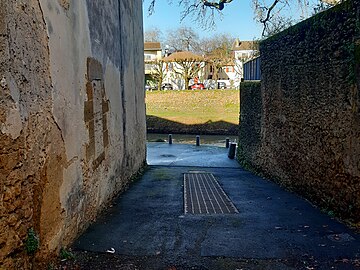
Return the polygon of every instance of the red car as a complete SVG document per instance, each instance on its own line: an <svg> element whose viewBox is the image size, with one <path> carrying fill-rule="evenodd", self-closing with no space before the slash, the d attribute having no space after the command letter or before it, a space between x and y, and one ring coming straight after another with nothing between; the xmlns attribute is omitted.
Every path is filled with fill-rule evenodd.
<svg viewBox="0 0 360 270"><path fill-rule="evenodd" d="M196 83L189 86L189 88L190 90L201 89L201 90L206 89L203 83Z"/></svg>

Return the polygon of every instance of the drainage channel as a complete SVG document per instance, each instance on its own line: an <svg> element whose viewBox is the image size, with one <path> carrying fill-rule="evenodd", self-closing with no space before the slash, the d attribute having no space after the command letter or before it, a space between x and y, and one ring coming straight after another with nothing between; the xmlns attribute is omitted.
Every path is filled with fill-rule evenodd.
<svg viewBox="0 0 360 270"><path fill-rule="evenodd" d="M238 211L218 182L212 173L202 172L191 172L187 173L184 173L184 210L185 214L233 214L238 213Z"/></svg>

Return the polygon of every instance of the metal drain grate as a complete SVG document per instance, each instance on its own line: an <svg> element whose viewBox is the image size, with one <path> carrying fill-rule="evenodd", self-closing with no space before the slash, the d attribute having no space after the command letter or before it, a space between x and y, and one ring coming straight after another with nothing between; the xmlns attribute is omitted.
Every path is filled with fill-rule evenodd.
<svg viewBox="0 0 360 270"><path fill-rule="evenodd" d="M238 211L215 178L213 174L204 172L190 172L184 174L184 208L185 214L231 214L238 213Z"/></svg>

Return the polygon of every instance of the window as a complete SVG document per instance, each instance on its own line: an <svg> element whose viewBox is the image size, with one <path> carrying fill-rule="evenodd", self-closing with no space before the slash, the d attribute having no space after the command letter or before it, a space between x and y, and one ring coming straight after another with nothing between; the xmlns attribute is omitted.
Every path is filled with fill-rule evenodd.
<svg viewBox="0 0 360 270"><path fill-rule="evenodd" d="M172 71L173 69L173 64L172 63L168 63L168 70Z"/></svg>

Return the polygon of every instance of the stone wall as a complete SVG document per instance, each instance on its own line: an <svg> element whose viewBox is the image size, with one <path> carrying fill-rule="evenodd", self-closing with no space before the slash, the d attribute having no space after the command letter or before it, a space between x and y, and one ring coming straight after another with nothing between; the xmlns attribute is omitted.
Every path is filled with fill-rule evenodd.
<svg viewBox="0 0 360 270"><path fill-rule="evenodd" d="M262 42L260 48L262 65L261 98L261 117L257 118L255 114L242 116L242 120L246 123L254 122L255 126L260 125L260 137L256 137L255 144L259 145L251 155L243 156L244 162L286 186L301 193L314 202L326 209L332 209L337 215L355 222L360 222L360 98L359 90L360 82L360 0L351 0L320 14ZM246 149L252 149L248 140L240 139L240 145ZM241 108L253 100L249 97L241 100ZM253 127L241 124L243 134Z"/></svg>
<svg viewBox="0 0 360 270"><path fill-rule="evenodd" d="M255 163L248 164L246 163L257 159L257 156L260 145L261 139L261 121L262 109L261 86L261 82L252 82L249 81L245 82L240 82L240 101L241 105L240 110L240 119L239 140L237 152L237 159L244 168L248 168L255 169Z"/></svg>
<svg viewBox="0 0 360 270"><path fill-rule="evenodd" d="M66 247L87 226L115 195L126 187L131 179L145 165L145 120L143 60L142 0L113 0L105 2L88 0L73 1L69 0L0 0L0 193L0 269L18 269L41 268L40 262L45 261L62 247ZM26 242L32 230L39 241L39 246ZM31 248L37 249L33 254Z"/></svg>

